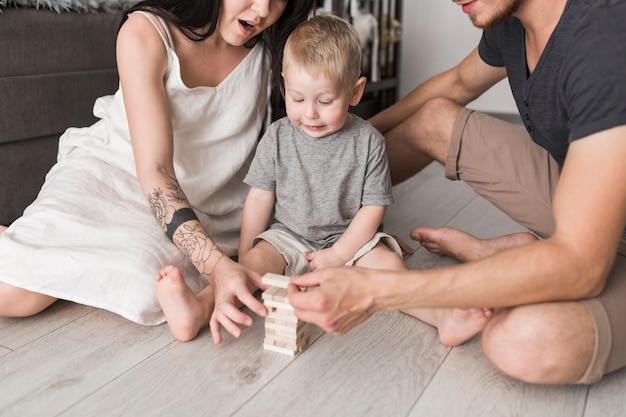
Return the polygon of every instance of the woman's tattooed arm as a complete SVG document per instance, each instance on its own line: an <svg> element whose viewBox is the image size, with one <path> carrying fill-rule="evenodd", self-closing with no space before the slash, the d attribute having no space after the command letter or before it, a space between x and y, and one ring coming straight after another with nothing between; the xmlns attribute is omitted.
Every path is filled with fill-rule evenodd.
<svg viewBox="0 0 626 417"><path fill-rule="evenodd" d="M177 180L170 176L171 181L166 184L168 191L167 195L158 187L146 196L153 214L162 229L172 241L192 262L201 274L211 276L214 272L215 268L224 255L210 238L199 222L191 207L175 208L182 204L188 207L189 203ZM211 266L206 264L212 256L216 262ZM186 223L194 219L196 224Z"/></svg>

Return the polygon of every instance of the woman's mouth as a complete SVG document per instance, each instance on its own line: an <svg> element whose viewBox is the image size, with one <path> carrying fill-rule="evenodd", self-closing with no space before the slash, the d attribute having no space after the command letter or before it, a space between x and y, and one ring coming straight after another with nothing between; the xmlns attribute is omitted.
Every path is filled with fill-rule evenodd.
<svg viewBox="0 0 626 417"><path fill-rule="evenodd" d="M256 25L244 20L239 20L240 27L241 27L244 33L248 36L252 35L254 32Z"/></svg>

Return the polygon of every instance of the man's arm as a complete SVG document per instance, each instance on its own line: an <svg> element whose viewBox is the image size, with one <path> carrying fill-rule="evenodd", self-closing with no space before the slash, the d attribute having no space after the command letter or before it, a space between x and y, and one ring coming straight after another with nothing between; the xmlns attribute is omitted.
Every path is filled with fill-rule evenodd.
<svg viewBox="0 0 626 417"><path fill-rule="evenodd" d="M461 62L451 69L429 79L413 90L409 94L387 109L369 119L369 120L380 132L384 133L392 129L417 111L428 100L439 97L448 98L463 106L477 98L495 84L506 77L506 70L502 67L493 67L486 64L480 57L476 48Z"/></svg>
<svg viewBox="0 0 626 417"><path fill-rule="evenodd" d="M602 291L608 272L612 266L622 232L626 226L626 183L619 175L626 160L626 125L594 134L576 141L571 144L553 201L556 229L551 238L504 250L482 260L439 269L401 272L379 271L355 268L340 268L328 269L291 279L298 286L321 286L316 290L300 293L291 285L289 296L298 316L305 321L311 321L333 333L342 334L377 311L435 307L509 307L532 303L555 301L577 300L596 295Z"/></svg>

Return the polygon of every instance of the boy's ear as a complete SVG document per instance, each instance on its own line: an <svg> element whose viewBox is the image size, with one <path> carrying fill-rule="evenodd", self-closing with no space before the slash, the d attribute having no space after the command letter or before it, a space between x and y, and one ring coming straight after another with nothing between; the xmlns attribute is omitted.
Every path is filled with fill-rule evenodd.
<svg viewBox="0 0 626 417"><path fill-rule="evenodd" d="M360 101L362 97L364 92L364 88L367 80L366 77L362 76L356 82L353 88L352 92L352 96L350 104L352 106L356 106Z"/></svg>

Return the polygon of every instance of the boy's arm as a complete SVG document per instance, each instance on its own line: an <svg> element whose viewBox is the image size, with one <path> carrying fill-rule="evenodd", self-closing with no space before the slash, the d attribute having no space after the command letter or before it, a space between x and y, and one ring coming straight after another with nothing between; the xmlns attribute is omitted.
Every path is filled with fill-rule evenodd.
<svg viewBox="0 0 626 417"><path fill-rule="evenodd" d="M251 248L254 237L265 230L268 226L274 207L275 199L275 192L261 189L255 187L251 187L244 204L238 254L240 260Z"/></svg>
<svg viewBox="0 0 626 417"><path fill-rule="evenodd" d="M387 206L362 206L359 210L342 236L334 243L332 247L311 253L305 255L310 262L311 269L316 270L314 269L331 266L339 266L343 265L352 258L359 249L374 236L383 220Z"/></svg>

